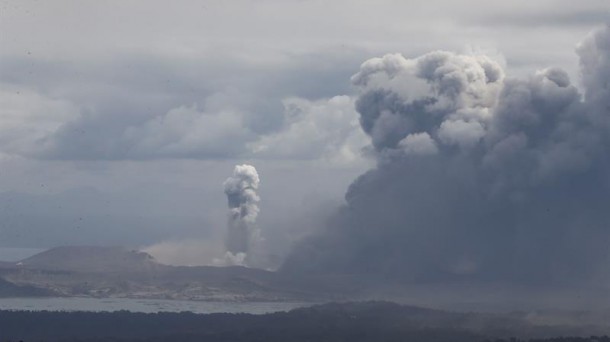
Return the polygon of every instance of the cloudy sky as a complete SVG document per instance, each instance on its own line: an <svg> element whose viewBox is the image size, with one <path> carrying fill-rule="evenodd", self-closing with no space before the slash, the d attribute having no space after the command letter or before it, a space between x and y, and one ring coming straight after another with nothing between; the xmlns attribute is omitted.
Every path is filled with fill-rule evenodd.
<svg viewBox="0 0 610 342"><path fill-rule="evenodd" d="M168 261L187 263L205 262L221 248L226 231L227 203L222 185L236 164L254 164L260 177L260 214L257 222L273 253L284 255L294 241L320 228L322 220L344 202L345 192L354 179L379 162L370 137L362 131L355 105L363 88L351 79L364 61L390 53L400 53L408 60L436 50L488 56L507 74L519 78L551 66L561 67L577 89L582 90L576 45L591 31L609 22L610 6L606 0L470 1L320 1L314 0L172 1L43 1L0 1L0 247L42 248L71 244L125 245L150 248ZM179 245L183 255L171 254Z"/></svg>

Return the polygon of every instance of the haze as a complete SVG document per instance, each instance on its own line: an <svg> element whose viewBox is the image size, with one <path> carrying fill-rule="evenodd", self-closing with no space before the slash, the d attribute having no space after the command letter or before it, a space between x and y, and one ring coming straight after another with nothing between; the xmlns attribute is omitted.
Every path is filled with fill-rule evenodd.
<svg viewBox="0 0 610 342"><path fill-rule="evenodd" d="M121 245L145 250L164 263L182 265L236 264L301 272L374 274L411 282L461 280L541 285L567 281L605 287L609 277L610 214L605 210L610 200L609 145L610 13L607 1L438 1L266 1L206 1L154 2L2 1L0 28L0 247L44 249L64 245ZM246 178L251 182L243 189L230 185ZM257 192L243 198L244 189ZM234 165L256 168L238 170Z"/></svg>

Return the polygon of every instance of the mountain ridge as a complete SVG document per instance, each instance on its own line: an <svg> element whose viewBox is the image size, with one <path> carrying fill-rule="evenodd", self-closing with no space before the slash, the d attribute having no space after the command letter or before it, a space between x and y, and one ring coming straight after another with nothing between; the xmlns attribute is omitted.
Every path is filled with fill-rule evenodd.
<svg viewBox="0 0 610 342"><path fill-rule="evenodd" d="M0 263L0 279L16 286L27 286L45 291L53 296L116 297L197 300L226 301L301 301L305 298L311 300L314 295L305 290L299 290L295 283L283 281L281 275L270 271L240 266L221 267L217 266L174 266L158 263L149 253L118 246L61 246L47 250L14 263Z"/></svg>
<svg viewBox="0 0 610 342"><path fill-rule="evenodd" d="M166 266L157 262L150 254L140 251L119 246L61 246L52 248L24 259L16 263L16 266L39 269L57 270L81 272L110 272L139 271L157 267Z"/></svg>

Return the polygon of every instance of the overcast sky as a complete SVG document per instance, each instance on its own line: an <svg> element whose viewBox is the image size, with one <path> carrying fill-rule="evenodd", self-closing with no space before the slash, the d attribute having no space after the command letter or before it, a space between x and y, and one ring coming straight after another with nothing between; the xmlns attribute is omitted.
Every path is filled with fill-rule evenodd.
<svg viewBox="0 0 610 342"><path fill-rule="evenodd" d="M219 1L43 1L0 1L0 246L39 248L75 244L146 246L162 246L197 241L188 256L175 256L181 262L198 262L217 252L226 232L227 204L222 185L236 164L249 163L256 167L261 180L259 225L275 253L283 254L293 241L316 229L321 218L341 204L349 184L376 162L370 157L370 138L362 132L354 106L356 90L349 81L367 59L397 52L410 59L434 50L487 54L513 76L522 76L550 66L563 67L579 89L579 60L574 47L586 34L610 19L610 5L607 0L470 1L352 1L283 0Z"/></svg>

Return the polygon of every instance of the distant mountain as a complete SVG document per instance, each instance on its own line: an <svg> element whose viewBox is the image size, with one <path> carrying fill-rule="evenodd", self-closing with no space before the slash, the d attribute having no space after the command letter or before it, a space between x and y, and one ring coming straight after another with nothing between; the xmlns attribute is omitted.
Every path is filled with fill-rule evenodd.
<svg viewBox="0 0 610 342"><path fill-rule="evenodd" d="M129 249L122 247L78 246L66 246L53 248L20 261L16 265L23 268L47 270L57 270L77 272L98 273L149 272L164 266L156 262L152 256L144 252Z"/></svg>
<svg viewBox="0 0 610 342"><path fill-rule="evenodd" d="M189 267L184 266L178 267L160 264L146 253L119 247L70 246L54 248L16 263L0 263L0 297L64 296L69 297L170 299L212 301L253 301L314 302L341 301L365 298L367 291L385 291L378 283L352 275L315 276L290 273L273 272L243 267L213 267L209 266ZM606 316L592 313L590 318L581 314L556 312L524 312L512 314L451 313L383 302L368 302L363 303L337 303L294 310L285 324L295 324L293 328L303 332L328 326L327 322L334 322L334 327L345 327L346 332L365 324L381 329L407 329L426 327L430 329L462 329L467 332L492 336L510 336L514 331L530 336L586 335L592 333L610 333L610 310ZM423 305L434 306L430 296ZM412 298L418 299L417 292L411 292ZM310 322L301 327L301 322Z"/></svg>
<svg viewBox="0 0 610 342"><path fill-rule="evenodd" d="M52 295L69 296L146 298L226 301L301 301L318 300L320 293L306 289L301 282L286 280L283 275L263 270L243 267L216 267L208 266L188 267L184 266L176 267L159 263L147 253L120 247L78 246L67 246L50 249L15 263L0 263L0 279L16 286L29 286L41 289Z"/></svg>
<svg viewBox="0 0 610 342"><path fill-rule="evenodd" d="M461 311L497 310L508 303L507 296L502 297L502 292L518 296L510 287L489 290L473 287L469 284L446 284L442 287L431 287L427 284L409 287L387 281L350 274L319 275L277 272L243 267L181 266L170 266L159 263L147 253L120 247L69 246L53 248L18 262L0 262L0 297L53 296L107 298L133 298L195 300L202 301L327 302L385 298L424 306L448 308ZM574 320L575 316L556 313L537 313L528 316L529 320L547 324L554 324ZM609 314L598 320L597 316L579 318L579 325L593 324L597 325L609 321L610 309ZM394 308L386 305L380 310L369 307L380 304L370 303L352 308L358 310L391 312ZM555 295L554 297L540 296L545 300L557 305L548 298L561 298ZM507 320L501 320L498 326L500 330ZM531 307L524 312L539 308L528 303ZM327 306L320 309L329 310L337 307ZM352 310L348 305L340 310ZM424 314L427 321L432 313ZM492 296L487 304L485 296ZM534 295L530 295L527 299L535 300ZM417 312L412 312L412 317L418 317ZM599 294L598 298L610 298ZM476 324L476 319L468 324ZM575 292L564 292L569 295Z"/></svg>

